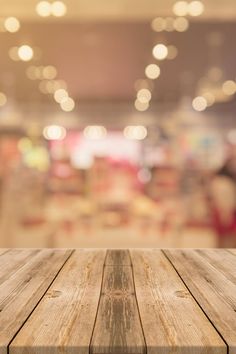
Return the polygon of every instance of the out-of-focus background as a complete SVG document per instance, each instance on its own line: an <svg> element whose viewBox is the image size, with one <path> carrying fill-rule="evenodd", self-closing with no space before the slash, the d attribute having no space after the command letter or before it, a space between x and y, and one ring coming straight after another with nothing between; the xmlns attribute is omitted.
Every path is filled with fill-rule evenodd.
<svg viewBox="0 0 236 354"><path fill-rule="evenodd" d="M67 0L60 1L13 0L0 0L0 247L234 247L236 243L236 124L235 120L236 98L236 0L177 1L173 0Z"/></svg>

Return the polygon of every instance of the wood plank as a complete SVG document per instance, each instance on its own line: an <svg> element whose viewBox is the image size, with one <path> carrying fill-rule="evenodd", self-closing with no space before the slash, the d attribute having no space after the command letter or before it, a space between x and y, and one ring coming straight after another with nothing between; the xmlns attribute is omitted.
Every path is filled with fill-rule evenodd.
<svg viewBox="0 0 236 354"><path fill-rule="evenodd" d="M215 327L222 336L229 347L229 354L236 354L236 283L233 275L236 268L231 269L230 275L226 274L226 269L233 260L228 261L225 259L229 256L223 252L221 257L216 255L212 256L212 252L208 251L212 261L203 257L203 254L196 250L166 250L165 253L170 260L189 289L195 298ZM216 260L218 263L217 267Z"/></svg>
<svg viewBox="0 0 236 354"><path fill-rule="evenodd" d="M123 266L131 266L131 264L129 252L128 250L120 249L114 249L112 250L108 250L107 253L105 264L105 265L116 266L114 265Z"/></svg>
<svg viewBox="0 0 236 354"><path fill-rule="evenodd" d="M236 258L234 254L230 252L229 252L225 249L198 249L200 250L196 250L196 253L200 255L205 260L209 263L216 269L224 275L230 281L235 283L236 285Z"/></svg>
<svg viewBox="0 0 236 354"><path fill-rule="evenodd" d="M0 256L8 251L8 249L6 248L0 248Z"/></svg>
<svg viewBox="0 0 236 354"><path fill-rule="evenodd" d="M60 351L64 354L74 354L89 353L89 346L94 326L101 288L103 268L106 252L103 250L76 250L65 265L62 270L37 307L11 344L9 350L9 354L27 354L31 353L38 354L58 354Z"/></svg>
<svg viewBox="0 0 236 354"><path fill-rule="evenodd" d="M228 249L229 252L235 255L236 255L236 249Z"/></svg>
<svg viewBox="0 0 236 354"><path fill-rule="evenodd" d="M160 250L131 250L131 257L133 268L137 299L145 338L148 350L148 354L167 354L171 353L180 354L186 354L190 353L199 354L223 354L227 354L227 347L211 324L187 289L170 263Z"/></svg>
<svg viewBox="0 0 236 354"><path fill-rule="evenodd" d="M104 266L104 273L102 290L95 327L90 348L90 353L95 354L120 354L137 354L146 352L145 342L143 336L139 315L136 299L134 292L133 276L131 266L124 265L126 266Z"/></svg>
<svg viewBox="0 0 236 354"><path fill-rule="evenodd" d="M18 271L27 264L30 260L31 259L41 251L38 249L9 249L9 250L2 254L0 258L0 284L2 284L5 280L10 279L13 274L17 271Z"/></svg>
<svg viewBox="0 0 236 354"><path fill-rule="evenodd" d="M63 265L70 255L72 251L66 250L54 250L47 249L38 251L32 250L14 250L12 255L10 251L13 269L8 262L5 268L10 270L10 277L5 277L2 272L2 281L0 285L0 350L1 354L7 354L7 347L12 339L28 317L43 295ZM4 259L9 256L8 252L0 257L1 266ZM32 252L34 256L30 258L30 252ZM13 270L15 262L16 258L16 268ZM25 259L25 264L22 266L23 259ZM23 252L23 256L21 256L20 252Z"/></svg>

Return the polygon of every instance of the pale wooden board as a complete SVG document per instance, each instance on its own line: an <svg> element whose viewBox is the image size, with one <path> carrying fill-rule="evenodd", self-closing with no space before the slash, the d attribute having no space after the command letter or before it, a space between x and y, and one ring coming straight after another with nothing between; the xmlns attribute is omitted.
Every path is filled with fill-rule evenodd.
<svg viewBox="0 0 236 354"><path fill-rule="evenodd" d="M180 354L227 354L227 347L218 334L187 289L170 263L160 250L153 250L131 250L131 254L137 298L148 354L167 354L171 353Z"/></svg>
<svg viewBox="0 0 236 354"><path fill-rule="evenodd" d="M120 265L124 266L126 265L131 266L131 264L129 252L128 250L116 249L112 250L108 250L107 253L105 264L106 265L114 266L115 265Z"/></svg>
<svg viewBox="0 0 236 354"><path fill-rule="evenodd" d="M235 255L236 255L236 249L228 249L229 252Z"/></svg>
<svg viewBox="0 0 236 354"><path fill-rule="evenodd" d="M67 262L49 289L40 303L11 344L9 350L9 354L56 354L61 353L66 354L80 354L89 353L89 346L92 334L100 295L103 269L106 251L102 250L76 250Z"/></svg>
<svg viewBox="0 0 236 354"><path fill-rule="evenodd" d="M120 261L118 266L105 266L104 271L102 290L95 327L90 349L90 353L95 354L121 354L125 353L130 354L137 354L145 353L146 349L139 316L134 289L132 270L131 266L127 266L127 262L125 261L126 253L119 256ZM121 266L122 261L125 265ZM112 258L112 251L111 253L111 260Z"/></svg>
<svg viewBox="0 0 236 354"><path fill-rule="evenodd" d="M4 264L4 260L6 257L6 265L5 270L9 270L9 277L5 277L2 273L2 281L0 287L0 354L7 354L7 347L17 332L21 327L35 307L63 265L72 252L68 250L54 250L46 249L37 251L35 250L13 250L4 254L0 258L0 269ZM10 257L13 267L9 262L9 254L13 256ZM25 265L22 264L24 256L25 258ZM31 251L34 256L30 257Z"/></svg>
<svg viewBox="0 0 236 354"><path fill-rule="evenodd" d="M10 279L12 275L19 271L22 267L26 266L28 262L32 259L39 253L40 253L40 249L9 249L9 250L3 253L0 258L0 284L2 284L5 280Z"/></svg>
<svg viewBox="0 0 236 354"><path fill-rule="evenodd" d="M0 248L0 255L1 255L7 252L9 250L6 248Z"/></svg>
<svg viewBox="0 0 236 354"><path fill-rule="evenodd" d="M225 249L200 249L195 251L198 254L214 267L216 269L221 273L231 282L236 284L236 258L234 254L230 252L229 252Z"/></svg>
<svg viewBox="0 0 236 354"><path fill-rule="evenodd" d="M166 250L164 251L195 298L215 327L222 336L229 347L229 354L236 354L236 284L235 279L236 263L234 263L234 256L230 258L230 253L226 254L225 252L216 251L182 250ZM208 253L209 257L203 257L203 253ZM230 265L234 264L234 265L230 270ZM226 275L226 269L230 272ZM218 256L216 252L219 252Z"/></svg>

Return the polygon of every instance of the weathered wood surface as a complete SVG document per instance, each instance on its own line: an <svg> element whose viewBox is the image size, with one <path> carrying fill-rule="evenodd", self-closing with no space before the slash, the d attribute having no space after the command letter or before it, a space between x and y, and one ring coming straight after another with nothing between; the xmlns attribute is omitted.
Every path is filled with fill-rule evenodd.
<svg viewBox="0 0 236 354"><path fill-rule="evenodd" d="M175 354L211 354L226 354L227 352L225 344L202 311L167 259L161 251L157 250L151 250L141 251L131 251L136 291L145 338L149 354L169 354L172 347Z"/></svg>
<svg viewBox="0 0 236 354"><path fill-rule="evenodd" d="M27 319L58 273L71 253L69 250L11 250L0 255L0 354L7 354L7 348L10 342Z"/></svg>
<svg viewBox="0 0 236 354"><path fill-rule="evenodd" d="M76 354L89 353L89 347L96 315L100 294L104 261L105 259L105 251L83 250L77 250L72 255L54 282L48 290L44 297L30 318L11 344L9 354L28 354L32 353L37 354L51 354L61 352L71 354Z"/></svg>
<svg viewBox="0 0 236 354"><path fill-rule="evenodd" d="M0 248L0 255L8 251L8 249L4 248Z"/></svg>
<svg viewBox="0 0 236 354"><path fill-rule="evenodd" d="M218 250L212 249L190 250L151 250L147 249L123 250L84 249L79 250L25 249L0 249L0 354L169 354L236 354L236 250Z"/></svg>
<svg viewBox="0 0 236 354"><path fill-rule="evenodd" d="M108 258L110 261L105 264L110 264L114 263L116 265L105 265L104 272L102 290L94 332L91 344L91 353L96 354L116 353L117 354L140 354L145 353L145 342L143 336L142 330L135 294L132 270L131 266L127 265L130 260L128 252L124 252L122 257L117 251L108 251Z"/></svg>
<svg viewBox="0 0 236 354"><path fill-rule="evenodd" d="M236 256L225 250L166 250L165 253L190 291L209 319L224 339L228 346L229 350L229 354L236 354Z"/></svg>

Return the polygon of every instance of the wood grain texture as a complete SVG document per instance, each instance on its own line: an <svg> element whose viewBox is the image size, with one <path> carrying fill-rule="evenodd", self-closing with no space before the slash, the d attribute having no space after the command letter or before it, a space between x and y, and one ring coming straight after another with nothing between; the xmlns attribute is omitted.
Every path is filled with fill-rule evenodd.
<svg viewBox="0 0 236 354"><path fill-rule="evenodd" d="M7 252L9 250L6 248L0 248L0 255L1 255Z"/></svg>
<svg viewBox="0 0 236 354"><path fill-rule="evenodd" d="M110 265L111 266L117 266L115 265L122 266L131 266L131 262L129 252L128 250L116 249L112 250L108 250L107 253L105 264L106 266Z"/></svg>
<svg viewBox="0 0 236 354"><path fill-rule="evenodd" d="M119 258L118 266L105 266L104 271L102 290L97 317L92 340L90 350L91 353L96 354L120 354L139 354L146 352L145 342L143 336L136 299L134 292L133 276L131 266L128 266L126 260L127 256L124 252L124 255L119 254L119 257L115 257L115 263L116 265ZM112 251L110 254L110 259L112 259ZM120 266L121 262L126 265Z"/></svg>
<svg viewBox="0 0 236 354"><path fill-rule="evenodd" d="M167 354L171 353L180 354L227 354L227 347L191 295L168 260L160 250L131 250L131 260L132 260L136 292L144 334L147 346L147 354Z"/></svg>
<svg viewBox="0 0 236 354"><path fill-rule="evenodd" d="M236 255L236 249L228 249L229 252L235 255Z"/></svg>
<svg viewBox="0 0 236 354"><path fill-rule="evenodd" d="M218 331L223 337L229 348L229 354L236 354L236 284L235 280L236 260L235 256L231 256L227 251L213 250L166 250L165 253L170 260L189 289L210 320Z"/></svg>
<svg viewBox="0 0 236 354"><path fill-rule="evenodd" d="M7 346L33 310L71 253L69 250L13 250L3 254L0 258L0 271L1 275L0 294L0 354L7 354Z"/></svg>
<svg viewBox="0 0 236 354"><path fill-rule="evenodd" d="M9 354L51 354L55 353L72 354L80 354L89 353L89 346L92 334L100 295L103 269L106 251L102 250L76 250L72 255L40 303L11 344L9 350Z"/></svg>

